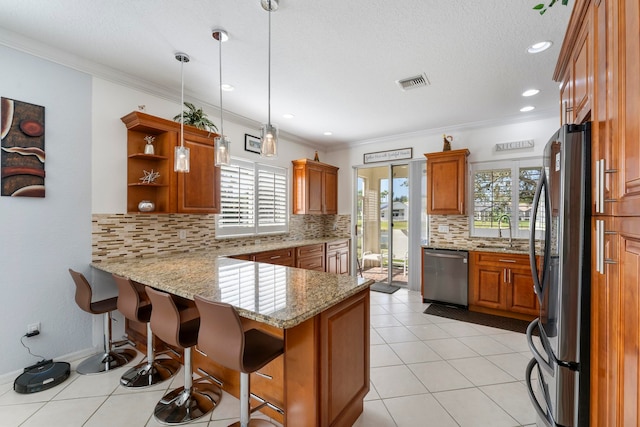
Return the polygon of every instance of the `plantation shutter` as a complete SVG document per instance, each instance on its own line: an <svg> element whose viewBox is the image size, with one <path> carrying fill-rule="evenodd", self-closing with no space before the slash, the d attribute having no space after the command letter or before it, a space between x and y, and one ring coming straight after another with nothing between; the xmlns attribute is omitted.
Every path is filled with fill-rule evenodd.
<svg viewBox="0 0 640 427"><path fill-rule="evenodd" d="M287 232L287 182L286 169L257 164L257 189L258 201L257 205L258 223L258 233L281 232Z"/></svg>

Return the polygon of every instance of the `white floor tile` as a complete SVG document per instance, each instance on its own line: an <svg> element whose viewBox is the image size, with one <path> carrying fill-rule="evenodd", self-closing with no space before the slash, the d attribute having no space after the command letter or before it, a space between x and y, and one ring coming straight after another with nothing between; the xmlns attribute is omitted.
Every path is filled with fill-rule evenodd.
<svg viewBox="0 0 640 427"><path fill-rule="evenodd" d="M427 341L427 343L430 347L445 360L478 356L478 354L469 347L464 344L456 338L449 338L451 339L431 340Z"/></svg>
<svg viewBox="0 0 640 427"><path fill-rule="evenodd" d="M370 381L370 389L366 396L365 395L364 401L373 400L378 400L381 398L380 397L377 392L374 385Z"/></svg>
<svg viewBox="0 0 640 427"><path fill-rule="evenodd" d="M518 382L513 383L499 384L481 387L479 388L510 415L514 418L521 424L528 424L535 423L536 419L536 414L530 401L525 386Z"/></svg>
<svg viewBox="0 0 640 427"><path fill-rule="evenodd" d="M463 337L459 338L460 341L481 355L488 355L508 353L512 353L515 351L500 343L494 339L488 336L476 336L474 337Z"/></svg>
<svg viewBox="0 0 640 427"><path fill-rule="evenodd" d="M451 365L468 379L476 386L481 386L485 385L503 383L516 381L516 379L483 357L472 358L459 359L448 361Z"/></svg>
<svg viewBox="0 0 640 427"><path fill-rule="evenodd" d="M418 341L416 342L407 342L390 344L391 349L396 353L405 364L410 364L441 360L441 357L430 348L425 342Z"/></svg>
<svg viewBox="0 0 640 427"><path fill-rule="evenodd" d="M398 427L413 427L418 426L431 427L457 427L458 425L454 420L432 395L426 394L394 398L384 400L384 404L396 423Z"/></svg>
<svg viewBox="0 0 640 427"><path fill-rule="evenodd" d="M389 327L377 328L376 330L384 340L385 342L390 343L420 341L420 339L410 331L407 327L403 326L398 326L394 327Z"/></svg>
<svg viewBox="0 0 640 427"><path fill-rule="evenodd" d="M424 325L407 326L407 329L415 335L422 340L432 340L437 339L450 338L451 336L445 331L436 324L426 324Z"/></svg>
<svg viewBox="0 0 640 427"><path fill-rule="evenodd" d="M380 345L370 345L370 364L371 368L377 367L398 365L402 365L404 363L393 350L390 346L386 344Z"/></svg>
<svg viewBox="0 0 640 427"><path fill-rule="evenodd" d="M363 412L353 425L353 427L396 427L396 424L381 400L376 400L372 401L364 401L364 408Z"/></svg>
<svg viewBox="0 0 640 427"><path fill-rule="evenodd" d="M499 334L489 336L493 339L517 352L530 352L527 341L526 335L518 333L512 332L507 333Z"/></svg>
<svg viewBox="0 0 640 427"><path fill-rule="evenodd" d="M415 375L427 388L431 393L441 391L473 387L472 383L446 361L437 361L435 362L430 362L408 365L411 370Z"/></svg>
<svg viewBox="0 0 640 427"><path fill-rule="evenodd" d="M438 400L461 427L510 427L517 426L518 422L510 416L486 395L476 388L471 388L459 390L447 391L434 394L434 397Z"/></svg>
<svg viewBox="0 0 640 427"><path fill-rule="evenodd" d="M527 357L521 353L509 353L511 354L490 355L485 358L518 380L523 381L525 377L526 366L531 358L531 354Z"/></svg>
<svg viewBox="0 0 640 427"><path fill-rule="evenodd" d="M385 306L385 308L389 313L393 314L408 313L412 313L413 311L407 304L403 303L393 303Z"/></svg>
<svg viewBox="0 0 640 427"><path fill-rule="evenodd" d="M375 305L371 304L370 307L370 315L390 314L386 308L384 306L380 305Z"/></svg>
<svg viewBox="0 0 640 427"><path fill-rule="evenodd" d="M385 327L402 326L402 323L396 319L393 315L390 314L386 315L370 315L370 323L372 327L377 328Z"/></svg>
<svg viewBox="0 0 640 427"><path fill-rule="evenodd" d="M393 313L394 317L401 322L404 326L422 325L431 323L427 316L419 312L409 312L407 313Z"/></svg>
<svg viewBox="0 0 640 427"><path fill-rule="evenodd" d="M427 393L427 389L418 379L406 365L372 368L370 374L371 380L381 398L385 398Z"/></svg>
<svg viewBox="0 0 640 427"><path fill-rule="evenodd" d="M372 328L370 330L370 345L385 344L384 340L377 331L376 329Z"/></svg>
<svg viewBox="0 0 640 427"><path fill-rule="evenodd" d="M51 401L46 404L37 412L21 425L21 427L64 427L81 426L91 417L107 398L105 395L99 397L83 398L67 400Z"/></svg>
<svg viewBox="0 0 640 427"><path fill-rule="evenodd" d="M144 426L153 416L153 412L156 405L164 393L159 391L144 393L135 393L135 400L128 394L110 396L87 422L84 426L89 427L133 426ZM210 420L208 415L206 419Z"/></svg>
<svg viewBox="0 0 640 427"><path fill-rule="evenodd" d="M450 336L454 337L458 337L477 336L482 335L484 333L475 328L472 324L463 322L450 322L448 323L444 323L438 324L439 327L447 332Z"/></svg>
<svg viewBox="0 0 640 427"><path fill-rule="evenodd" d="M18 426L35 413L46 403L42 402L38 402L36 403L32 403L13 405L0 406L0 418L3 427L16 427Z"/></svg>

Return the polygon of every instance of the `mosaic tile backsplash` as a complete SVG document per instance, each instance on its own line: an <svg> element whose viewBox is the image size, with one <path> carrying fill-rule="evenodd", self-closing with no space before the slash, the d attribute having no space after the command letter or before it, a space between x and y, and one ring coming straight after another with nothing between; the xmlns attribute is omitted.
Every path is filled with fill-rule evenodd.
<svg viewBox="0 0 640 427"><path fill-rule="evenodd" d="M282 234L220 239L215 239L215 215L167 214L93 214L92 219L92 261L96 262L116 258L130 258L152 256L161 253L165 254L195 251L210 248L218 249L228 247L235 247L257 245L264 243L301 240L328 237L345 238L350 236L350 215L291 215L288 233ZM180 231L184 231L186 238L180 239Z"/></svg>

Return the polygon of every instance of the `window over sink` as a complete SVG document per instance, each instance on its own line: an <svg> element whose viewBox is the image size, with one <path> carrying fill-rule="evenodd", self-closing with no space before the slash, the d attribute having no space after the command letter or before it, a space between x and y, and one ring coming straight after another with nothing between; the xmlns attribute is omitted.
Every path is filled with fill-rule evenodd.
<svg viewBox="0 0 640 427"><path fill-rule="evenodd" d="M471 164L472 184L472 209L470 213L470 235L476 237L497 237L508 238L510 228L513 238L529 238L530 223L533 201L537 184L542 170L542 159L526 159L476 163Z"/></svg>
<svg viewBox="0 0 640 427"><path fill-rule="evenodd" d="M220 182L220 195L221 209L216 221L216 237L247 236L264 234L283 233L288 231L288 170L284 168L232 158L230 165L221 165Z"/></svg>

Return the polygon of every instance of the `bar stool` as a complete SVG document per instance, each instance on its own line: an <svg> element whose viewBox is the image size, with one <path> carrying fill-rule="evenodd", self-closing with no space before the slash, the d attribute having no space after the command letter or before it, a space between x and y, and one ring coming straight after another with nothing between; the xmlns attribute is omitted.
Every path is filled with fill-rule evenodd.
<svg viewBox="0 0 640 427"><path fill-rule="evenodd" d="M184 349L184 386L174 390L165 395L157 404L154 411L155 419L164 424L182 424L200 418L213 410L220 400L222 391L217 385L199 380L193 382L192 362L191 357L192 347L196 345L200 321L198 311L195 306L184 305L170 294L146 287L146 291L152 305L151 319L151 328L159 338L171 345Z"/></svg>
<svg viewBox="0 0 640 427"><path fill-rule="evenodd" d="M271 422L261 419L250 419L250 414L268 404L264 402L254 409L250 409L250 373L257 371L284 352L284 344L283 340L256 329L251 329L245 332L238 314L234 307L225 303L208 301L196 295L194 299L200 315L201 321L200 331L198 335L198 348L204 352L210 358L220 365L240 372L240 421L231 426L249 427L272 426Z"/></svg>
<svg viewBox="0 0 640 427"><path fill-rule="evenodd" d="M103 352L90 357L79 364L76 370L81 375L103 373L125 365L135 358L136 352L130 349L112 349L111 330L111 312L117 309L117 297L110 298L103 300L92 302L92 289L84 275L71 269L68 269L76 286L75 300L78 306L83 310L92 314L104 314L104 337Z"/></svg>
<svg viewBox="0 0 640 427"><path fill-rule="evenodd" d="M144 286L136 283L127 278L113 274L113 278L118 286L119 292L117 306L118 310L129 320L146 323L147 333L147 353L146 360L130 369L121 376L120 383L125 387L145 387L162 382L173 376L180 368L179 362L170 358L156 359L153 344L153 334L150 323L152 308L151 304L144 290Z"/></svg>

